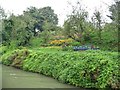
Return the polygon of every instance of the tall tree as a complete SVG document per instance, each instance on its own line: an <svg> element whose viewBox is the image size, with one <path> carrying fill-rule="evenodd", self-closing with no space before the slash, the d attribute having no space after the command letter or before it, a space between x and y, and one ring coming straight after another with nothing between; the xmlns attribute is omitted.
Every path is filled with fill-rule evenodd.
<svg viewBox="0 0 120 90"><path fill-rule="evenodd" d="M4 27L3 26L3 22L5 18L6 20L6 15L4 10L0 5L0 45L2 42L2 38L3 32L2 31Z"/></svg>
<svg viewBox="0 0 120 90"><path fill-rule="evenodd" d="M20 16L13 16L15 17L11 17L14 22L14 25L12 31L12 37L15 38L11 40L18 40L16 41L17 45L21 45L19 46L23 45L22 46L28 45L31 37L32 37L32 33L31 28L29 23L29 25L28 27L28 23L24 21L26 20L22 17ZM27 17L26 16L26 18L27 18Z"/></svg>
<svg viewBox="0 0 120 90"><path fill-rule="evenodd" d="M40 15L43 16L44 20L47 20L47 22L57 25L58 23L58 21L57 14L55 14L53 9L52 8L48 6L49 7L46 7L39 9Z"/></svg>
<svg viewBox="0 0 120 90"><path fill-rule="evenodd" d="M87 21L86 21L88 14L85 10L84 8L83 10L81 3L80 5L80 1L79 3L78 1L76 6L72 6L72 11L71 15L68 15L68 19L65 21L64 26L65 31L67 36L74 39L75 40L80 42L83 43L84 39L84 35L86 31L86 27L85 26Z"/></svg>
<svg viewBox="0 0 120 90"><path fill-rule="evenodd" d="M94 12L93 19L95 21L96 29L98 29L98 35L100 44L101 43L101 39L102 39L101 35L102 29L103 20L102 19L102 15L100 11L97 10Z"/></svg>
<svg viewBox="0 0 120 90"><path fill-rule="evenodd" d="M4 31L2 33L3 41L7 42L16 41L17 46L18 45L22 45L23 46L29 44L29 42L32 36L36 36L37 35L36 28L40 31L42 32L43 31L48 29L48 28L50 29L55 25L56 26L58 22L58 20L57 15L53 12L55 11L50 8L52 7L48 7L40 8L40 9L33 7L28 8L22 15L20 15L16 16L12 14L11 16L5 19L4 20ZM47 21L49 23L44 23ZM43 28L44 25L46 28ZM52 30L53 29L55 28L52 28Z"/></svg>
<svg viewBox="0 0 120 90"><path fill-rule="evenodd" d="M115 3L110 6L109 5L109 10L111 14L112 15L107 15L110 19L116 22L118 19L118 13L120 6L119 5L120 1L115 1Z"/></svg>
<svg viewBox="0 0 120 90"><path fill-rule="evenodd" d="M12 34L13 24L14 26L13 20L9 19L6 20L6 19L2 22L4 22L3 25L2 36L2 40L3 42L1 43L5 44L9 44L11 39L12 39L11 36L12 38Z"/></svg>
<svg viewBox="0 0 120 90"><path fill-rule="evenodd" d="M58 20L57 16L54 12L54 11L51 7L47 7L41 8L38 9L34 7L32 7L28 8L25 12L24 10L24 15L22 16L24 16L26 21L28 22L26 23L31 23L31 24L33 27L33 29L32 29L34 33L34 37L36 34L35 28L36 30L36 28L41 31L43 31L43 28L42 28L44 24L45 20L46 21L52 24L57 25L58 24ZM26 18L26 17L28 17L27 21Z"/></svg>
<svg viewBox="0 0 120 90"><path fill-rule="evenodd" d="M113 0L116 2L110 6L109 10L111 13L110 17L109 15L108 17L114 22L111 22L115 24L115 28L117 28L118 34L118 51L120 51L120 46L119 48L120 44L120 38L119 40L120 36L120 1L118 0Z"/></svg>
<svg viewBox="0 0 120 90"><path fill-rule="evenodd" d="M6 15L4 10L0 5L0 20L3 19L7 18L6 17Z"/></svg>

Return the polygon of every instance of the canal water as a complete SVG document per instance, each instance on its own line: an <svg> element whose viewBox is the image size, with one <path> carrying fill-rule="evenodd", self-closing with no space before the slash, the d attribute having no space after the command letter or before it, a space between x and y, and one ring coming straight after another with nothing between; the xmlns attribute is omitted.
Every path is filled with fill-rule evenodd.
<svg viewBox="0 0 120 90"><path fill-rule="evenodd" d="M2 65L0 63L0 90L2 89Z"/></svg>
<svg viewBox="0 0 120 90"><path fill-rule="evenodd" d="M2 67L2 71L0 71L1 76L2 74L2 88L77 88L75 87L70 85L64 84L61 83L54 79L53 78L42 75L36 73L28 72L18 69L17 69L13 67L3 65L0 64L0 70L2 65ZM83 88L82 90L84 90Z"/></svg>

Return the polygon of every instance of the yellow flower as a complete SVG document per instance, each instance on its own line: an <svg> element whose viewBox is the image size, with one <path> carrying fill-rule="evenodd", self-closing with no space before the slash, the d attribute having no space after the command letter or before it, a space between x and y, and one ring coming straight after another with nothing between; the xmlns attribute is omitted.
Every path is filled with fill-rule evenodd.
<svg viewBox="0 0 120 90"><path fill-rule="evenodd" d="M71 39L67 39L63 40L54 40L49 43L51 44L58 45L62 45L64 43L68 43L74 41Z"/></svg>

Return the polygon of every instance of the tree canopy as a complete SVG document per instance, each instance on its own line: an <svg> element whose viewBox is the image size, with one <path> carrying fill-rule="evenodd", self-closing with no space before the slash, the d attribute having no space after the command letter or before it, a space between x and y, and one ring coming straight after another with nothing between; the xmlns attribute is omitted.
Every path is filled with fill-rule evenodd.
<svg viewBox="0 0 120 90"><path fill-rule="evenodd" d="M8 43L8 41L16 40L17 45L23 45L23 46L27 44L29 44L30 39L32 36L36 36L36 33L38 32L35 31L37 27L37 30L41 31L41 32L45 30L45 28L43 28L43 24L45 26L49 26L44 24L48 24L46 22L50 23L51 26L52 24L56 25L58 24L58 20L57 16L54 12L54 10L50 7L49 6L47 7L39 8L39 9L35 7L31 7L29 8L25 11L24 11L22 15L20 15L16 16L12 14L9 18L5 19L3 19L3 27L4 25L2 35L3 43L6 42ZM4 14L3 10L1 8L1 15L3 16Z"/></svg>

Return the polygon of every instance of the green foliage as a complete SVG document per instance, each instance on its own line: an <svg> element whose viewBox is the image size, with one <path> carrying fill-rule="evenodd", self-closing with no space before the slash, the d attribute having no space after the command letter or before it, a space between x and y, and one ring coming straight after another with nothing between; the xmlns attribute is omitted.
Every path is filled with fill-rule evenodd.
<svg viewBox="0 0 120 90"><path fill-rule="evenodd" d="M111 23L105 23L105 25L102 25L102 21L101 16L102 14L98 11L97 10L94 14L95 18L92 19L94 19L93 22L88 21L87 19L88 13L83 8L79 1L76 6L72 6L73 11L71 13L68 17L64 24L64 28L57 26L58 20L57 16L54 12L51 7L47 7L41 8L31 7L24 11L22 15L20 15L16 16L12 14L10 17L6 18L4 17L2 20L3 25L2 29L3 29L0 33L1 37L2 35L2 39L0 42L2 42L3 45L6 45L14 48L21 46L39 47L40 44L41 46L41 42L43 46L49 46L49 41L57 39L60 39L71 38L75 40L76 41L69 44L70 45L77 46L87 44L91 44L99 46L102 50L108 50L117 51L119 45L117 37L118 37L116 25L116 21ZM116 18L116 10L118 2L117 4L117 2L110 7L111 17ZM1 7L1 16L2 14L4 15L5 14L3 9ZM38 38L38 37L42 39L40 41ZM97 25L97 27L94 25L95 24ZM80 41L80 45L79 43Z"/></svg>
<svg viewBox="0 0 120 90"><path fill-rule="evenodd" d="M111 16L107 16L109 17L114 21L110 23L103 22L105 21L101 18L104 17L102 13L98 10L95 11L95 13L93 13L92 22L88 21L87 20L87 13L83 10L85 9L81 8L82 4L81 6L79 2L75 7L74 5L73 7L73 12L71 14L64 23L64 35L73 39L79 42L83 45L84 44L93 44L99 46L102 50L117 51L118 51L118 45L119 47L118 38L118 29L120 25L118 25L116 24L119 22L118 17L119 15L118 14L120 10L118 10L120 5L119 6L119 1L116 1L115 4L114 4L109 7L109 11L111 12ZM77 6L78 4L78 7L80 7L80 10L78 10ZM117 25L117 28L116 26Z"/></svg>
<svg viewBox="0 0 120 90"><path fill-rule="evenodd" d="M42 37L46 39L47 37L47 39L49 38L49 34L48 29L52 30L54 31L56 24L57 26L58 20L57 16L54 12L51 7L38 8L40 9L33 7L28 8L26 11L24 11L22 15L20 15L16 16L12 14L12 15L7 18L3 19L3 32L0 32L0 33L2 36L3 42L1 42L5 45L9 45L12 41L15 41L16 42L16 46L25 46L30 45L30 43L31 37L35 37L39 34L38 33L44 31L45 32L43 36ZM36 31L36 29L39 31L39 32ZM45 23L46 22L48 23ZM46 41L45 42L46 44Z"/></svg>
<svg viewBox="0 0 120 90"><path fill-rule="evenodd" d="M73 51L73 47L71 46L65 46L61 48L63 49L61 50L66 51Z"/></svg>
<svg viewBox="0 0 120 90"><path fill-rule="evenodd" d="M22 68L22 64L24 59L28 56L29 52L27 49L24 49L20 50L19 49L12 51L8 52L5 54L3 54L1 58L2 58L2 63L6 65L10 65L15 67L18 68Z"/></svg>
<svg viewBox="0 0 120 90"><path fill-rule="evenodd" d="M44 29L42 28L44 24L45 21L46 23L46 21L51 24L57 25L58 21L57 15L55 14L53 9L52 8L48 6L48 7L39 8L39 9L35 7L32 7L28 8L25 12L24 10L24 17L26 21L27 21L28 25L32 26L33 28L33 30L32 30L34 34L35 37L36 34L36 30L35 32L36 27L39 31L44 31ZM26 20L26 17L30 17L29 18ZM31 22L31 25L30 24Z"/></svg>
<svg viewBox="0 0 120 90"><path fill-rule="evenodd" d="M98 29L98 33L97 31L99 39L99 43L101 44L101 40L102 36L101 38L102 26L103 22L102 17L102 15L100 11L96 10L93 17L93 20L97 29Z"/></svg>
<svg viewBox="0 0 120 90"><path fill-rule="evenodd" d="M48 6L49 7L44 7L40 9L39 8L40 14L40 15L44 17L44 20L47 20L48 22L53 24L56 25L58 24L58 21L57 14L55 14L53 9L52 8Z"/></svg>
<svg viewBox="0 0 120 90"><path fill-rule="evenodd" d="M120 1L118 0L119 1L116 0L114 4L112 4L109 8L110 13L111 11L111 15L110 16L108 15L109 18L114 21L117 22L119 15L118 11L119 13L120 4L119 6Z"/></svg>
<svg viewBox="0 0 120 90"><path fill-rule="evenodd" d="M101 41L102 41L100 45L99 40L99 38L97 34L97 32L93 32L90 34L91 40L85 42L85 43L89 43L99 46L101 50L107 51L105 50L110 51L118 51L118 45L119 47L118 38L118 31L116 27L115 28L114 23L108 23L110 24L105 24L105 25L101 33L101 38L102 36Z"/></svg>
<svg viewBox="0 0 120 90"><path fill-rule="evenodd" d="M43 74L49 76L53 77L64 83L68 83L76 86L80 86L86 88L105 88L109 87L114 88L119 88L120 82L119 83L120 77L119 71L120 73L119 66L118 53L116 52L98 51L100 50L95 51L89 50L90 51L76 52L63 53L57 52L52 53L40 51L38 52L31 51L27 51L23 49L24 50L18 50L11 52L13 53L5 54L3 57L3 64L11 65L13 66L22 68L23 70L35 72ZM30 52L30 54L25 54L26 52Z"/></svg>
<svg viewBox="0 0 120 90"><path fill-rule="evenodd" d="M72 6L72 11L71 15L69 15L67 20L66 20L64 24L65 34L69 37L73 39L82 43L83 43L84 39L84 35L82 34L86 33L86 26L85 26L87 22L86 19L88 15L88 13L84 10L86 9L83 9L81 4L79 3L81 2L77 2L76 6Z"/></svg>
<svg viewBox="0 0 120 90"><path fill-rule="evenodd" d="M0 55L2 55L7 52L7 47L6 46L2 46L1 44L0 49Z"/></svg>
<svg viewBox="0 0 120 90"><path fill-rule="evenodd" d="M13 20L11 19L7 19L9 20L3 20L3 29L1 33L3 34L1 34L2 36L2 42L4 45L8 45L10 42L12 35L12 34Z"/></svg>
<svg viewBox="0 0 120 90"><path fill-rule="evenodd" d="M34 48L39 47L43 44L43 40L39 37L33 37L30 42L30 46L28 46Z"/></svg>
<svg viewBox="0 0 120 90"><path fill-rule="evenodd" d="M118 59L118 53L116 52L101 51L99 50L94 51L90 50L88 51L74 52L72 46L79 46L85 44L92 44L100 47L101 50L117 51L119 46L118 37L118 32L116 27L116 23L119 16L118 16L116 12L118 3L113 4L110 8L111 16L109 16L114 22L106 24L103 27L102 24L101 13L98 11L94 13L95 17L93 22L88 22L87 17L88 13L82 8L80 3L78 1L77 6L72 6L73 12L68 17L64 24L64 28L57 26L58 22L57 16L54 12L51 7L46 7L38 9L34 7L29 8L21 15L16 16L12 14L9 18L5 18L4 11L0 8L0 16L2 16L3 26L3 31L0 32L3 40L2 44L7 46L0 46L0 53L2 60L2 64L13 66L24 70L29 71L40 73L49 76L53 77L61 82L71 84L77 86L88 88L103 88L107 89L108 87L113 88L120 88L120 62ZM67 38L71 38L76 41L68 42L65 40L61 40ZM61 45L64 47L45 47L50 45ZM28 50L22 46L26 46L30 45L29 47L33 50ZM52 44L48 44L50 40L54 40ZM97 27L93 24L95 20ZM40 48L35 47L45 46ZM38 31L37 33L36 28Z"/></svg>
<svg viewBox="0 0 120 90"><path fill-rule="evenodd" d="M80 42L74 41L69 44L72 46L80 46L82 44Z"/></svg>

